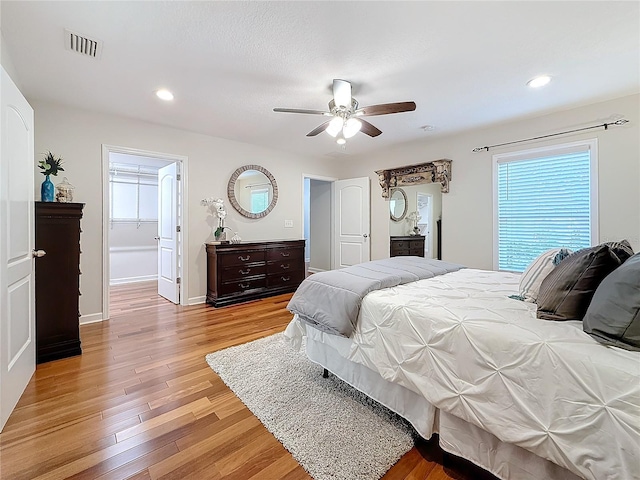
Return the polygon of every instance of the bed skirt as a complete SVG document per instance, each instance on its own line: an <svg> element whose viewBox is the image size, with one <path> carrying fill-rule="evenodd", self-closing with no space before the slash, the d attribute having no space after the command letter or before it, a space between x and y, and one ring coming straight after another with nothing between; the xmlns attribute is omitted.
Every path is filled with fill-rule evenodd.
<svg viewBox="0 0 640 480"><path fill-rule="evenodd" d="M518 446L500 441L497 437L478 427L436 408L421 396L401 386L384 380L379 374L364 366L345 359L341 352L349 351L351 339L327 334L312 328L306 328L295 320L290 323L285 333L294 346L300 348L306 344L306 352L309 359L325 368L348 384L372 398L409 421L416 430L423 438L428 439L435 433L439 433L439 444L444 451L468 460L504 480L580 480L578 476L571 472Z"/></svg>

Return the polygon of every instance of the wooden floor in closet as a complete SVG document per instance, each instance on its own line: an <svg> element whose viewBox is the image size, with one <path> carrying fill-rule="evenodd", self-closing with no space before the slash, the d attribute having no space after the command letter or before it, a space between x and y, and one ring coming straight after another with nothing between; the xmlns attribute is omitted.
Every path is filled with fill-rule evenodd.
<svg viewBox="0 0 640 480"><path fill-rule="evenodd" d="M0 437L0 478L5 479L199 479L308 479L306 472L225 385L203 360L207 353L283 331L292 317L286 308L290 294L219 309L204 305L180 307L157 296L155 281L112 288L110 321L81 326L83 355L40 365ZM405 455L386 475L385 479L467 480L492 477L467 463L445 457L433 439L419 444Z"/></svg>

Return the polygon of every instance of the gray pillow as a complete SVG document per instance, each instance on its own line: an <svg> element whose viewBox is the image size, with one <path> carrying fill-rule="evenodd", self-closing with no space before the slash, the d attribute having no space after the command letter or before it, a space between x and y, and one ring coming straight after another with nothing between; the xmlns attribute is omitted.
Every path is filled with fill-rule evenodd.
<svg viewBox="0 0 640 480"><path fill-rule="evenodd" d="M640 253L634 255L605 278L598 287L590 304L583 320L583 330L601 343L616 346L627 350L640 351Z"/></svg>
<svg viewBox="0 0 640 480"><path fill-rule="evenodd" d="M576 319L581 320L586 312L594 293L602 280L620 265L620 261L607 245L603 244L575 252L560 262L544 279L541 284L537 300L537 317L542 319L563 321Z"/></svg>
<svg viewBox="0 0 640 480"><path fill-rule="evenodd" d="M606 242L605 245L607 245L619 259L621 263L623 263L635 254L629 242L626 239L618 242Z"/></svg>

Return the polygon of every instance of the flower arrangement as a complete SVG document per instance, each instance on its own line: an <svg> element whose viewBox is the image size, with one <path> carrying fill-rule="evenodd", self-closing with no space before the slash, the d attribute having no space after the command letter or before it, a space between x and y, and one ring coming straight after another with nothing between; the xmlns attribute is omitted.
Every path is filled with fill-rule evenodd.
<svg viewBox="0 0 640 480"><path fill-rule="evenodd" d="M411 235L419 235L420 231L419 226L418 228L418 223L421 219L422 218L417 211L412 212L406 216L406 221L410 224L411 228L410 232L408 233Z"/></svg>
<svg viewBox="0 0 640 480"><path fill-rule="evenodd" d="M62 157L55 157L50 151L46 153L44 159L40 161L38 166L42 171L41 173L46 176L52 175L56 177L59 171L64 171L64 168L62 166Z"/></svg>
<svg viewBox="0 0 640 480"><path fill-rule="evenodd" d="M224 201L220 198L209 197L201 200L200 204L209 208L218 219L218 226L214 232L216 240L220 238L223 233L225 228L229 228L224 226L224 220L227 214L224 204Z"/></svg>

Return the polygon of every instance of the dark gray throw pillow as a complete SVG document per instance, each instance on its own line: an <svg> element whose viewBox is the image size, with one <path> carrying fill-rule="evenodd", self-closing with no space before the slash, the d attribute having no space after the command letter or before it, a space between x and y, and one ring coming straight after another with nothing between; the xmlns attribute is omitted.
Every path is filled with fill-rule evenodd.
<svg viewBox="0 0 640 480"><path fill-rule="evenodd" d="M629 242L626 239L618 242L606 242L605 245L607 245L619 259L621 263L623 263L635 254Z"/></svg>
<svg viewBox="0 0 640 480"><path fill-rule="evenodd" d="M597 246L583 249L575 252L566 258L552 270L542 282L537 301L538 306L537 317L542 319L563 321L576 319L581 320L586 312L594 293L602 280L610 273L620 265L620 260L605 243Z"/></svg>
<svg viewBox="0 0 640 480"><path fill-rule="evenodd" d="M603 344L613 345L627 350L640 351L640 253L633 256L604 279L597 289L590 304L583 320L583 327L584 331Z"/></svg>

